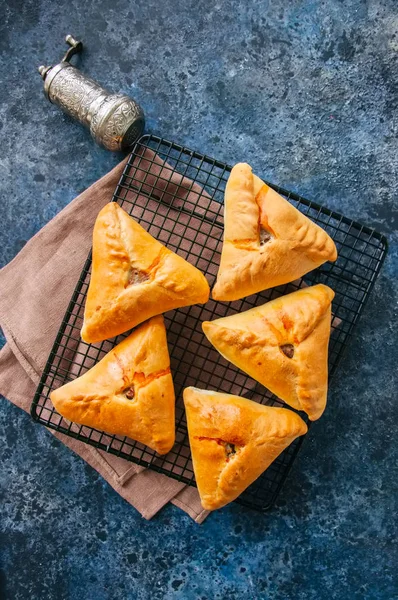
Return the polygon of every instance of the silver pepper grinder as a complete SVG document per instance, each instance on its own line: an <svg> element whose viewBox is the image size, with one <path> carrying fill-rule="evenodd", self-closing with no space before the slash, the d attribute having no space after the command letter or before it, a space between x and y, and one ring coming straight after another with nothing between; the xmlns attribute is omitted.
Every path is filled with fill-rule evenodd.
<svg viewBox="0 0 398 600"><path fill-rule="evenodd" d="M39 71L44 81L44 93L51 102L58 105L62 110L89 128L92 136L96 142L108 149L113 151L128 150L143 133L145 122L143 110L134 100L123 94L113 94L107 91L96 82L83 74L69 62L72 56L82 51L83 45L81 41L76 40L69 34L65 40L70 47L59 64L52 67L39 66Z"/></svg>

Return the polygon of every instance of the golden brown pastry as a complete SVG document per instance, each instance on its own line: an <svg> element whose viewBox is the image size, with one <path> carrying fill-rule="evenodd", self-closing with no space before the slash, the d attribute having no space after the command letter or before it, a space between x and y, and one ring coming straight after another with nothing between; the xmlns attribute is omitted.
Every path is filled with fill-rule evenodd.
<svg viewBox="0 0 398 600"><path fill-rule="evenodd" d="M293 281L328 261L335 261L337 257L335 244L328 234L252 173L251 166L242 162L232 169L225 191L224 226L224 240L217 280L211 295L215 300L226 301L236 300L260 291Z"/></svg>
<svg viewBox="0 0 398 600"><path fill-rule="evenodd" d="M165 328L162 316L156 316L135 329L129 336L114 348L100 361L82 376L53 391L50 396L54 406L61 415L71 421L111 433L129 437L150 447L160 454L165 454L173 447L175 436L175 400Z"/></svg>
<svg viewBox="0 0 398 600"><path fill-rule="evenodd" d="M182 258L169 250L147 232L116 203L110 202L100 212L94 225L92 274L86 302L83 327L81 334L84 341L91 343L101 341L124 332L153 316L178 307L207 302L209 295L209 285L201 272Z"/></svg>
<svg viewBox="0 0 398 600"><path fill-rule="evenodd" d="M204 333L221 355L262 384L281 399L296 409L305 411L311 420L316 420L321 416L326 406L328 375L328 347L331 325L331 302L335 294L329 287L319 284L278 298L242 313L233 315L202 324Z"/></svg>
<svg viewBox="0 0 398 600"><path fill-rule="evenodd" d="M265 406L237 396L189 387L184 390L184 399L194 471L202 506L208 510L215 510L234 500L253 482L262 474L277 457L295 438L306 433L308 428L300 416L288 409Z"/></svg>

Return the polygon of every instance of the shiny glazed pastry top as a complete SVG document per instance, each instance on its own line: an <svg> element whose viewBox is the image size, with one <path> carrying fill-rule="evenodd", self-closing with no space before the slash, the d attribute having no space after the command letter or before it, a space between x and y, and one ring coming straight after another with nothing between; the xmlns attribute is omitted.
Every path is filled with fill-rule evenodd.
<svg viewBox="0 0 398 600"><path fill-rule="evenodd" d="M325 285L318 284L275 299L267 303L244 312L232 315L202 324L203 330L208 339L224 357L266 387L277 396L296 409L305 411L311 420L316 420L321 416L326 406L328 378L328 348L331 326L331 302L334 296L333 290Z"/></svg>
<svg viewBox="0 0 398 600"><path fill-rule="evenodd" d="M205 277L200 271L156 240L146 231L116 203L110 202L100 212L94 225L92 272L85 308L83 328L81 334L83 340L92 343L113 337L130 329L153 316L178 307L207 302L209 295L209 287Z"/></svg>
<svg viewBox="0 0 398 600"><path fill-rule="evenodd" d="M220 508L234 500L252 483L262 474L277 457L294 439L307 432L307 426L299 415L288 409L265 406L238 396L190 387L184 390L184 401L186 410L189 438L195 476L203 508L213 510Z"/></svg>
<svg viewBox="0 0 398 600"><path fill-rule="evenodd" d="M51 392L50 398L57 411L68 420L114 434L127 436L148 446L160 454L166 454L174 444L175 434L175 400L165 328L162 316L156 316L141 325L88 371L76 379Z"/></svg>
<svg viewBox="0 0 398 600"><path fill-rule="evenodd" d="M252 168L248 164L242 163L233 167L225 191L224 222L224 238L220 264L216 283L211 294L215 300L232 301L297 279L327 261L336 261L337 252L334 242L326 232L299 211L280 195L252 173Z"/></svg>

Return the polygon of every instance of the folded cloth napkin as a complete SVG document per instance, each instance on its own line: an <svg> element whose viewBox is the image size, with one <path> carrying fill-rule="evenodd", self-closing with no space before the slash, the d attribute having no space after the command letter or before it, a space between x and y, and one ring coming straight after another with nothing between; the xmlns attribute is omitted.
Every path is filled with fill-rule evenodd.
<svg viewBox="0 0 398 600"><path fill-rule="evenodd" d="M74 200L28 242L16 257L0 271L0 324L8 341L0 353L0 393L16 405L28 412L42 372L61 322L91 245L93 224L100 209L112 199L112 195L125 167L126 159ZM202 522L208 513L202 509L196 488L191 487L80 442L57 432L51 431L54 435L97 470L113 488L145 517L149 519L166 504L170 502L187 512L196 522ZM150 169L141 170L143 177L141 188L143 193L160 174L163 188L160 193L183 201L190 196L196 185L174 171L157 157L149 156L146 164ZM145 163L145 156L137 158L141 165ZM192 193L198 197L197 190Z"/></svg>

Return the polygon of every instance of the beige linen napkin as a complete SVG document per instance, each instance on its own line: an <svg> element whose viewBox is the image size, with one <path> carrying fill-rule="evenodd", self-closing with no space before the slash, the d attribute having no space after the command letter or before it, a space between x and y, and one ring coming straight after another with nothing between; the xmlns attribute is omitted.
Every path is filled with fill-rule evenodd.
<svg viewBox="0 0 398 600"><path fill-rule="evenodd" d="M28 242L17 256L0 271L0 324L8 341L0 353L0 393L25 411L29 411L32 399L59 327L91 245L93 224L99 211L110 200L126 164L125 160L74 200ZM143 468L125 460L101 451L74 439L52 431L54 435L96 469L113 488L148 520L169 501L185 511L197 522L202 522L208 513L202 509L196 488L187 486L165 476ZM183 201L188 198L193 188L192 182L173 171L159 159L149 161L153 175L147 173L141 191L160 173L164 197L177 195Z"/></svg>

